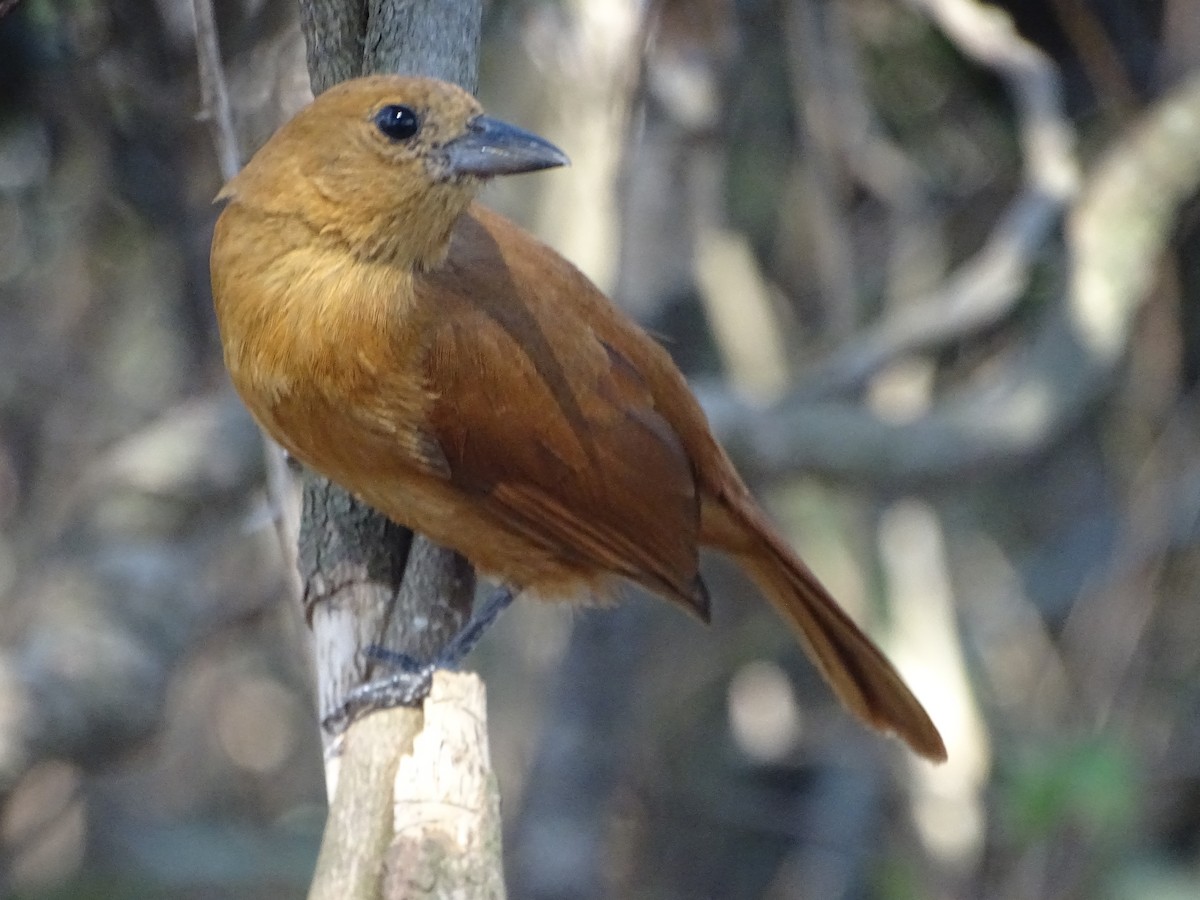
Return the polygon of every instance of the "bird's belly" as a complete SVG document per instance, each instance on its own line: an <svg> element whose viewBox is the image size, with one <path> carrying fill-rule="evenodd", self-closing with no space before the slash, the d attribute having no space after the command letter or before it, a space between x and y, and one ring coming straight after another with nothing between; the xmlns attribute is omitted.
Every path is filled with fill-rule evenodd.
<svg viewBox="0 0 1200 900"><path fill-rule="evenodd" d="M482 575L546 600L603 601L612 591L611 576L564 550L541 543L507 527L490 513L487 493L465 489L417 460L401 436L383 429L365 428L354 404L292 392L282 401L267 404L255 402L242 392L261 424L295 457L396 522L464 555Z"/></svg>

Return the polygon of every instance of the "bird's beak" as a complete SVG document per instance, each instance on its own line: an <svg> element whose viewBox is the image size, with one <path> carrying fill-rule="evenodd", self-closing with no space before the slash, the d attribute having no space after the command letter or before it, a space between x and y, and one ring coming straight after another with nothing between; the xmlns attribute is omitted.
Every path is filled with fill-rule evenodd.
<svg viewBox="0 0 1200 900"><path fill-rule="evenodd" d="M569 159L562 151L541 137L500 120L484 115L478 115L469 121L466 132L443 146L445 162L452 174L484 178L535 171L569 164Z"/></svg>

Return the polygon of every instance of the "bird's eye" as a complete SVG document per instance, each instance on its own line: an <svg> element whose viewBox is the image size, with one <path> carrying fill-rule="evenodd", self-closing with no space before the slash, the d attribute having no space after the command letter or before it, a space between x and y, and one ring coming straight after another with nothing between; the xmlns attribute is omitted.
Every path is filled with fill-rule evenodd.
<svg viewBox="0 0 1200 900"><path fill-rule="evenodd" d="M391 140L397 141L409 139L418 131L420 123L417 115L411 108L401 105L388 105L379 110L374 117L375 124L380 131Z"/></svg>

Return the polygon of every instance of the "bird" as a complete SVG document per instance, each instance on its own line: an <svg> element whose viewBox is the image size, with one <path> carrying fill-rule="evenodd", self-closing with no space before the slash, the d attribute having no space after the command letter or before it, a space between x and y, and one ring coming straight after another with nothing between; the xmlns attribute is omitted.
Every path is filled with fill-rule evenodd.
<svg viewBox="0 0 1200 900"><path fill-rule="evenodd" d="M868 725L899 737L923 758L945 760L946 746L928 714L878 647L862 632L769 521L712 433L705 415L670 355L567 260L512 222L474 199L488 179L565 165L567 156L544 138L484 113L481 103L457 85L429 78L378 74L342 82L321 94L281 127L222 189L209 260L213 295L226 368L250 414L293 456L392 519L462 554L482 574L535 599L586 602L606 598L630 581L708 621L711 603L698 566L702 547L724 553L741 566L787 622L841 703Z"/></svg>

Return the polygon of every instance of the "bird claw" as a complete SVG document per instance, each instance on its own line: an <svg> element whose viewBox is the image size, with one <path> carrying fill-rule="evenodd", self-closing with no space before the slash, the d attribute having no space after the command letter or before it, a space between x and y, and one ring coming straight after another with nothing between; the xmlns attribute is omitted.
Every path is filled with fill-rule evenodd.
<svg viewBox="0 0 1200 900"><path fill-rule="evenodd" d="M391 674L365 682L351 689L337 708L322 719L322 727L330 734L341 734L356 717L369 710L419 705L430 693L434 673L439 669L456 670L502 611L512 603L515 595L512 589L502 586L492 593L473 614L469 622L449 641L432 661L423 663L408 654L372 644L364 653L371 659L396 668Z"/></svg>
<svg viewBox="0 0 1200 900"><path fill-rule="evenodd" d="M432 684L433 674L439 667L436 663L420 664L403 654L388 653L397 659L402 657L415 666L411 668L404 664L402 669L386 676L363 683L350 690L335 710L322 719L322 727L331 734L340 734L362 713L370 710L393 708L403 706L414 707L420 704L429 694Z"/></svg>

